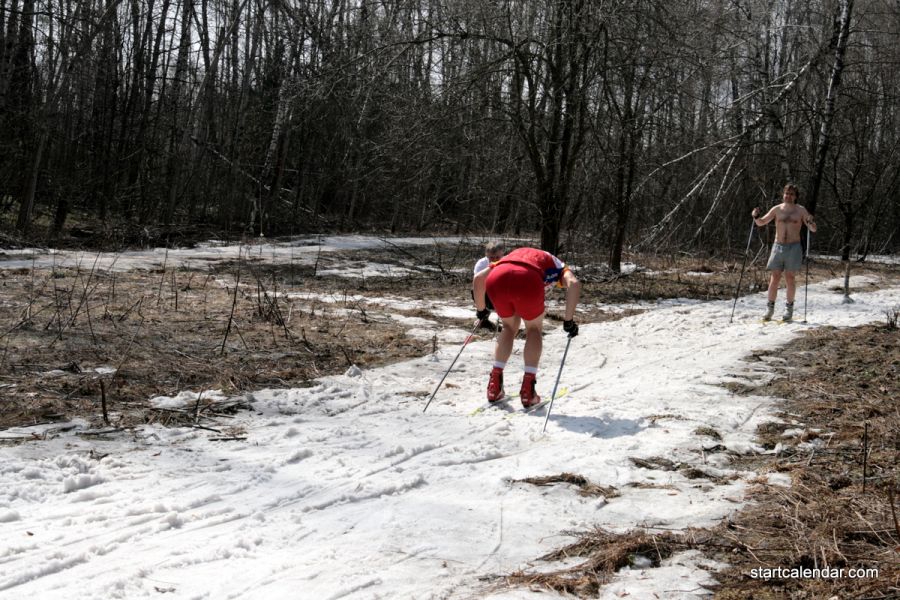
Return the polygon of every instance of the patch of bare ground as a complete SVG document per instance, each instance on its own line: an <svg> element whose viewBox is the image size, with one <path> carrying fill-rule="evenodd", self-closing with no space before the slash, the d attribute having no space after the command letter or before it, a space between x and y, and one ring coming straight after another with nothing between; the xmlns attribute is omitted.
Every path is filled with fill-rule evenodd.
<svg viewBox="0 0 900 600"><path fill-rule="evenodd" d="M110 424L125 427L146 421L177 422L180 415L150 408L149 398L181 392L220 389L227 395L264 387L303 386L316 377L345 371L352 363L364 368L431 352L432 341L407 337L404 326L376 307L354 299L333 281L319 281L298 272L295 281L287 284L277 273L234 266L217 273L171 269L120 273L69 269L0 271L0 427L33 424L82 416L97 424L104 418L101 404L105 403Z"/></svg>
<svg viewBox="0 0 900 600"><path fill-rule="evenodd" d="M595 289L602 290L604 301L609 303L678 298L688 298L702 300L721 300L733 298L739 281L743 260L743 256L703 256L679 253L670 255L657 255L645 254L629 256L627 260L637 266L633 269L625 269L619 274L612 273L604 266L594 266L589 260L586 267L578 270L579 277L598 284ZM746 265L741 283L741 293L761 291L768 286L768 273L765 269L766 257L761 255ZM844 265L838 261L813 259L810 263L808 277L810 283L843 277L845 273ZM851 276L869 275L880 282L896 278L896 266L869 262L851 263ZM800 284L805 283L807 274L805 270L801 275ZM874 283L866 286L873 289L879 285Z"/></svg>
<svg viewBox="0 0 900 600"><path fill-rule="evenodd" d="M538 559L549 563L575 558L574 566L542 572L519 571L495 580L493 584L548 589L585 598L594 597L620 568L638 563L645 568L654 567L677 550L697 549L726 568L713 573L718 582L713 596L725 600L777 599L900 598L900 332L900 307L887 312L885 323L845 329L827 328L810 330L789 346L770 352L784 360L775 380L746 392L785 398L781 420L759 426L759 442L778 451L774 456L734 457L737 470L752 470L762 474L751 485L748 505L715 528L670 532L635 530L622 534L599 530L571 533L576 542ZM570 473L537 484L561 481L582 485L583 478ZM718 432L697 430L696 434L716 438ZM790 486L777 484L778 478L790 480ZM761 352L750 358L761 361Z"/></svg>
<svg viewBox="0 0 900 600"><path fill-rule="evenodd" d="M695 548L706 543L712 543L710 533L701 531L681 534L634 531L622 534L597 529L590 532L577 534L579 539L574 543L541 557L540 561L553 562L575 559L579 561L576 566L552 572L534 573L518 571L503 578L502 584L549 590L582 598L597 597L601 586L611 580L616 571L628 566L655 567L678 550Z"/></svg>
<svg viewBox="0 0 900 600"><path fill-rule="evenodd" d="M264 256L211 264L208 269L162 268L124 272L93 270L88 259L78 268L0 270L0 427L45 423L79 417L122 427L152 421L165 423L196 422L203 411L235 410L239 403L216 407L202 401L190 415L150 408L149 398L181 392L221 389L227 396L264 387L301 386L320 376L343 372L352 364L371 367L433 352L438 341L412 338L391 314L428 319L440 326L470 327L471 320L440 317L422 305L430 301L470 308L470 268L481 252L479 246L462 244L403 247L389 245L383 249L330 253L315 264L268 264ZM693 259L633 258L645 267L629 275L613 276L596 266L603 259L579 253L571 258L584 282L580 322L615 320L641 310L607 310L605 304L668 297L719 297L733 284L735 262ZM329 274L329 268L375 263L396 267L390 277L341 278ZM562 295L550 293L546 326L555 328L562 315Z"/></svg>
<svg viewBox="0 0 900 600"><path fill-rule="evenodd" d="M352 364L371 367L433 352L436 341L411 338L391 313L425 318L446 326L470 327L472 320L442 318L421 307L391 305L402 300L435 301L469 308L470 267L479 254L478 246L431 247L354 252L334 257L339 261L396 265L402 276L350 279L323 275L317 266L273 265L250 261L219 264L206 270L162 269L122 273L79 269L0 270L0 428L80 417L121 427L148 422L200 424L201 413L222 416L240 406L239 401L224 405L198 401L191 413L154 410L148 399L185 390L222 390L230 396L262 387L303 386L318 377L342 372ZM547 588L589 598L622 566L636 563L656 565L677 549L699 548L731 566L720 574L720 598L768 598L889 597L898 593L900 530L896 520L900 432L897 329L872 326L848 330L817 330L778 353L792 367L761 392L787 398L785 417L800 434L786 438L784 423L772 424L759 432L763 443L783 446L776 459L742 466L790 476L792 488L772 487L761 477L753 491L753 504L717 529L680 532L588 532L572 545L543 557L547 562L576 557L584 559L568 569L536 574L519 572L504 578L505 584ZM579 321L616 320L641 309L609 311L603 305L669 298L725 299L733 295L742 260L683 256L630 256L641 267L628 274L614 274L600 266L604 258L580 253L569 258L584 283ZM749 574L754 567L829 566L878 568L879 577L828 579L753 579ZM579 492L614 497L616 490L595 485L577 474L564 474L522 483L574 485ZM761 265L753 263L745 274L743 290L763 289L767 279ZM839 263L812 263L810 282L842 275ZM854 266L853 273L888 278L889 266ZM220 439L243 439L241 430L216 424ZM559 303L550 303L548 321L559 320ZM697 430L697 434L715 439L717 432Z"/></svg>
<svg viewBox="0 0 900 600"><path fill-rule="evenodd" d="M514 483L525 483L541 487L551 486L557 484L567 484L577 486L579 495L586 496L602 496L607 498L616 497L620 495L616 488L612 487L605 487L591 482L583 476L565 472L558 475L554 475L541 477L531 477L520 480L513 480Z"/></svg>
<svg viewBox="0 0 900 600"><path fill-rule="evenodd" d="M202 417L217 417L242 407L241 401L217 402L202 400L190 411L155 409L148 402L155 396L170 396L183 391L220 390L231 398L262 387L297 387L323 376L341 373L353 365L369 368L435 352L438 340L412 337L397 316L426 318L436 327L470 328L474 319L441 317L424 305L429 302L471 308L470 271L479 247L435 246L332 253L320 264L271 264L257 257L211 264L207 270L166 267L120 272L92 269L89 259L78 268L0 270L0 428L57 422L79 417L94 423L126 428L142 422L201 425ZM345 278L327 274L324 263L332 266L387 264L397 267L391 277Z"/></svg>
<svg viewBox="0 0 900 600"><path fill-rule="evenodd" d="M763 473L777 473L790 478L790 487L771 486L763 476L752 490L751 504L719 529L722 535L732 541L736 549L721 558L731 566L717 575L722 585L715 596L726 599L773 598L897 598L900 594L900 380L900 331L897 327L897 309L888 314L884 323L846 329L824 328L809 331L791 345L771 353L785 359L778 377L754 392L785 398L782 423L763 424L758 433L763 444L779 450L775 457L749 467ZM752 569L840 569L841 577L751 577Z"/></svg>
<svg viewBox="0 0 900 600"><path fill-rule="evenodd" d="M152 271L115 272L92 270L87 260L79 269L24 269L0 271L0 428L81 417L93 422L108 421L123 427L145 421L180 422L184 415L150 409L148 399L181 391L221 389L226 395L266 387L303 386L317 377L343 372L350 364L371 367L433 352L438 341L410 338L406 326L390 315L425 318L440 327L471 327L471 319L439 317L424 304L433 302L471 308L470 269L482 250L476 245L456 244L401 247L389 244L383 249L323 254L315 264L271 264L252 252L245 260L211 264L207 269L159 268ZM610 304L669 298L724 298L733 293L741 260L706 257L646 255L628 257L640 267L627 274L611 274L598 254L573 253L569 259L584 284L578 318L582 323L615 320L643 310L639 307L609 309ZM376 264L391 265L392 276L348 278L331 275L329 269ZM558 327L563 307L562 294L548 293L547 328ZM764 285L764 277L750 268L744 278L745 290ZM814 266L809 279L836 276L834 271Z"/></svg>

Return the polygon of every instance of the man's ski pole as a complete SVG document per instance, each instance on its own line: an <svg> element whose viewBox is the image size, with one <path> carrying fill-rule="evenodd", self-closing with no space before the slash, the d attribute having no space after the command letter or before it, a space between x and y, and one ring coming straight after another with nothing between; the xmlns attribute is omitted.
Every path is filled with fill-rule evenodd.
<svg viewBox="0 0 900 600"><path fill-rule="evenodd" d="M749 252L755 226L755 218L751 224L750 234L745 252L738 284L736 288L734 301L729 323L733 323L733 317L741 286Z"/></svg>
<svg viewBox="0 0 900 600"><path fill-rule="evenodd" d="M464 341L458 353L429 398L423 410L423 414L425 412L448 375L457 361L467 344L471 341L481 324L480 318L476 323L472 331Z"/></svg>
<svg viewBox="0 0 900 600"><path fill-rule="evenodd" d="M808 288L809 273L810 237L810 231L807 226L806 255L806 270L804 292L804 314L803 323L807 323L807 310Z"/></svg>
<svg viewBox="0 0 900 600"><path fill-rule="evenodd" d="M542 430L542 435L546 430L546 429L552 409L561 375L572 338L573 337L569 337L567 342L558 373L547 409L547 415L546 415Z"/></svg>

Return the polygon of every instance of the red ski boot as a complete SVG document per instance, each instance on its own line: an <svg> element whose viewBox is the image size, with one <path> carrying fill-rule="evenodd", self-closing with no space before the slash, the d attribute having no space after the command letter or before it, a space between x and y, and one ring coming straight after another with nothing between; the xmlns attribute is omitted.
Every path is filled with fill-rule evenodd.
<svg viewBox="0 0 900 600"><path fill-rule="evenodd" d="M487 398L489 402L496 402L503 399L506 396L503 388L503 369L494 367L491 372L487 390Z"/></svg>
<svg viewBox="0 0 900 600"><path fill-rule="evenodd" d="M527 409L540 403L541 399L536 390L536 375L532 373L525 373L520 391L520 397L523 407Z"/></svg>

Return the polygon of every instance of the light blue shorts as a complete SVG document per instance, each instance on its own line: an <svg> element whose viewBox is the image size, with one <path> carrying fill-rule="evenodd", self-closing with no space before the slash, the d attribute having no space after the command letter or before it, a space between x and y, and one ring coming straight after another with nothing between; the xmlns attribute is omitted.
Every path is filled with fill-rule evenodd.
<svg viewBox="0 0 900 600"><path fill-rule="evenodd" d="M775 243L772 248L768 262L766 266L767 270L774 270L796 272L801 270L803 257L801 242L797 242L788 244Z"/></svg>

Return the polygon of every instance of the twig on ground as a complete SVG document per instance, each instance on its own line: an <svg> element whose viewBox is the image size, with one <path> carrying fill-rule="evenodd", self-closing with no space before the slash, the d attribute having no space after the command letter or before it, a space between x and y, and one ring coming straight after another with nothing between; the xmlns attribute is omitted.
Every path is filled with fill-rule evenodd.
<svg viewBox="0 0 900 600"><path fill-rule="evenodd" d="M236 274L235 285L231 309L228 322L221 346L220 352L220 356L224 355L225 351L226 343L234 321L234 316L236 308L238 292L240 281L241 270L240 267L241 263L239 260L238 265L238 269Z"/></svg>
<svg viewBox="0 0 900 600"><path fill-rule="evenodd" d="M101 378L99 382L101 394L101 405L103 420L107 426L111 425L109 419L107 407L107 398L105 384L104 380Z"/></svg>

